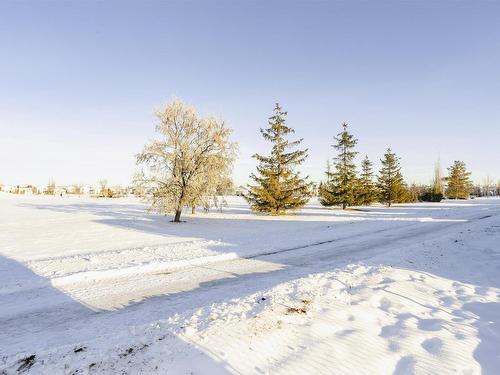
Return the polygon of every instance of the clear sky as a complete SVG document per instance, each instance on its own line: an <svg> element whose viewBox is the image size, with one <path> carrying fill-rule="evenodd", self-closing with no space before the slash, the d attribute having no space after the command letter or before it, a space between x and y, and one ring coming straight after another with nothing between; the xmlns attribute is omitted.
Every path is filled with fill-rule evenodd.
<svg viewBox="0 0 500 375"><path fill-rule="evenodd" d="M195 106L203 114L223 117L232 128L241 153L233 171L236 184L245 183L255 164L250 155L269 149L257 129L265 127L276 100L289 112L288 121L310 152L302 171L316 181L322 178L327 158L333 157L332 138L340 130L340 122L347 121L359 142L358 151L377 161L389 145L402 158L403 172L409 182L428 182L439 154L444 167L456 159L464 160L478 182L488 174L500 179L500 2L496 1L343 1L339 2L211 1L29 1L0 1L0 182L11 184L46 184L50 177L62 184L77 183L92 184L104 177L112 184L128 184L135 168L134 156L154 134L154 111L174 95Z"/></svg>

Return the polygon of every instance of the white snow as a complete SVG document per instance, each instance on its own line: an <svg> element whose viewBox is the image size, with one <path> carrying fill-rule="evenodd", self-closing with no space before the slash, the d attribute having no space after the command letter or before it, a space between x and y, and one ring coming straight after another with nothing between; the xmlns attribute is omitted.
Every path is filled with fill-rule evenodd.
<svg viewBox="0 0 500 375"><path fill-rule="evenodd" d="M229 207L222 212L185 214L185 224L170 223L170 217L148 214L139 200L0 195L0 374L23 372L50 374L88 373L257 374L447 373L496 374L500 364L500 199L477 199L472 201L366 207L346 211L324 208L314 202L296 214L283 217L253 215L241 198L231 198Z"/></svg>

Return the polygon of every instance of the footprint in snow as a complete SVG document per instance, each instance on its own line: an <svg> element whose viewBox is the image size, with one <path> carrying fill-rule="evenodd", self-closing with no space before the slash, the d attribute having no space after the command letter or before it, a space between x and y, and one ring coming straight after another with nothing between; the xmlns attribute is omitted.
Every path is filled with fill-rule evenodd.
<svg viewBox="0 0 500 375"><path fill-rule="evenodd" d="M386 277L379 283L382 284L388 284L393 283L396 281L388 277Z"/></svg>
<svg viewBox="0 0 500 375"><path fill-rule="evenodd" d="M387 312L388 312L392 305L391 301L387 298L383 297L380 301L379 308L384 311Z"/></svg>
<svg viewBox="0 0 500 375"><path fill-rule="evenodd" d="M379 335L381 337L387 338L401 336L403 328L401 323L397 322L399 323L397 323L393 325L389 325L382 327L381 331Z"/></svg>
<svg viewBox="0 0 500 375"><path fill-rule="evenodd" d="M400 344L395 341L390 341L388 347L388 349L392 352L399 352L400 350Z"/></svg>
<svg viewBox="0 0 500 375"><path fill-rule="evenodd" d="M420 330L429 331L439 331L442 327L443 321L440 319L420 319L418 322L418 327Z"/></svg>
<svg viewBox="0 0 500 375"><path fill-rule="evenodd" d="M455 298L448 296L440 298L440 301L443 306L448 307L450 306L456 301Z"/></svg>
<svg viewBox="0 0 500 375"><path fill-rule="evenodd" d="M441 352L443 345L443 344L442 340L436 337L433 338L425 340L421 343L421 345L425 350L431 354L436 355L437 355Z"/></svg>
<svg viewBox="0 0 500 375"><path fill-rule="evenodd" d="M393 375L405 375L414 374L415 372L415 366L416 362L414 358L411 356L404 356L399 360L393 373Z"/></svg>

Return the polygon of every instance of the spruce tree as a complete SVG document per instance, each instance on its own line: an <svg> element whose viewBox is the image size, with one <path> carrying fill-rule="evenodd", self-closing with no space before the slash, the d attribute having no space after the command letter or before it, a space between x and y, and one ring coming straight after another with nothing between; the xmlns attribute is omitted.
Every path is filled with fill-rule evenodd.
<svg viewBox="0 0 500 375"><path fill-rule="evenodd" d="M376 201L378 196L377 191L376 185L373 181L373 172L372 167L373 165L366 155L362 162L360 176L358 180L357 186L356 199L356 204L361 205L369 205Z"/></svg>
<svg viewBox="0 0 500 375"><path fill-rule="evenodd" d="M319 191L320 203L325 206L341 205L343 209L351 205L355 204L356 176L356 167L354 163L354 159L357 153L354 149L357 142L353 135L348 132L348 124L344 123L342 125L343 130L335 137L336 143L332 146L338 153L334 160L334 172L327 170L327 181L322 185L322 189Z"/></svg>
<svg viewBox="0 0 500 375"><path fill-rule="evenodd" d="M446 191L447 198L458 199L468 199L472 190L472 182L470 179L470 175L471 173L467 171L465 163L461 161L454 161L454 164L448 168L449 175L446 179L448 183Z"/></svg>
<svg viewBox="0 0 500 375"><path fill-rule="evenodd" d="M380 202L386 204L390 207L392 203L398 202L401 198L404 191L404 183L399 162L399 158L389 148L381 161L382 165L378 178L378 186L380 194Z"/></svg>
<svg viewBox="0 0 500 375"><path fill-rule="evenodd" d="M396 181L400 181L395 186L394 203L412 203L418 201L418 196L415 192L413 188L408 187L407 183L404 180L400 170L397 176Z"/></svg>
<svg viewBox="0 0 500 375"><path fill-rule="evenodd" d="M300 173L294 171L294 167L303 163L307 156L307 150L291 150L301 143L302 139L290 142L286 139L287 135L295 131L286 125L285 118L287 114L277 103L274 109L274 114L268 119L269 128L261 130L262 136L273 144L270 156L256 154L252 156L258 160L257 173L250 176L257 184L248 186L249 190L245 197L254 211L278 215L286 213L286 211L301 208L307 203L312 193L313 183L307 181L307 177L301 178Z"/></svg>

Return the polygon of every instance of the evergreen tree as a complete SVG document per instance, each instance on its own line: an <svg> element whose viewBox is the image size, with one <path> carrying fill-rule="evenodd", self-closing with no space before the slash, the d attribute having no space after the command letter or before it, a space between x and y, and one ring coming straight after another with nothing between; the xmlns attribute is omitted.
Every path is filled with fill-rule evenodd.
<svg viewBox="0 0 500 375"><path fill-rule="evenodd" d="M373 165L366 155L362 162L360 176L358 180L357 186L356 199L356 204L361 205L369 205L376 201L378 196L377 188L373 181L373 172L372 167Z"/></svg>
<svg viewBox="0 0 500 375"><path fill-rule="evenodd" d="M448 168L449 175L446 179L448 183L447 187L446 192L447 197L453 199L468 199L473 187L472 182L469 177L471 173L466 170L466 166L464 162L460 161L454 161L454 164Z"/></svg>
<svg viewBox="0 0 500 375"><path fill-rule="evenodd" d="M322 186L322 188L319 192L320 198L320 203L325 206L341 205L344 210L348 206L355 204L356 176L356 167L354 163L354 159L357 153L353 150L357 142L353 135L348 132L348 124L342 123L343 130L335 137L336 143L332 147L339 153L334 159L334 172L326 170L327 180Z"/></svg>
<svg viewBox="0 0 500 375"><path fill-rule="evenodd" d="M275 215L285 214L287 210L293 210L303 207L308 201L312 193L313 184L307 181L307 177L301 178L299 172L294 172L294 167L303 163L307 156L307 150L291 150L301 143L302 139L291 142L284 137L295 131L286 125L285 120L287 113L276 103L273 116L269 117L269 128L261 130L262 136L273 144L270 156L263 156L256 153L253 157L259 161L257 168L258 175L254 174L250 176L257 184L248 186L249 190L245 197L254 211L268 213Z"/></svg>
<svg viewBox="0 0 500 375"><path fill-rule="evenodd" d="M398 157L389 148L381 161L382 165L378 178L378 185L380 193L380 202L386 204L390 207L392 203L400 201L404 193L405 188Z"/></svg>
<svg viewBox="0 0 500 375"><path fill-rule="evenodd" d="M418 201L418 187L414 184L412 184L409 188L407 184L404 180L400 186L399 189L396 194L396 197L395 202L398 203L413 203ZM403 179L402 175L400 179Z"/></svg>

